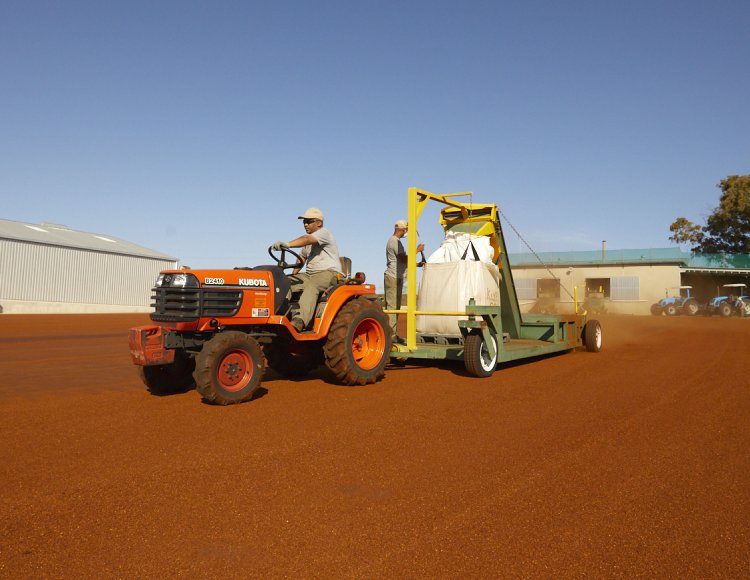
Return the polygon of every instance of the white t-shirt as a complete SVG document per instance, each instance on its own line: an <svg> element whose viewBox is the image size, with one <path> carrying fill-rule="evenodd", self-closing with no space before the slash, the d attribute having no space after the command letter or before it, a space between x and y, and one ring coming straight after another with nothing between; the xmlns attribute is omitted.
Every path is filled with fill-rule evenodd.
<svg viewBox="0 0 750 580"><path fill-rule="evenodd" d="M312 274L328 270L340 271L341 265L337 245L333 236L327 228L321 228L310 235L318 239L318 243L305 246L299 254L306 260L306 272Z"/></svg>

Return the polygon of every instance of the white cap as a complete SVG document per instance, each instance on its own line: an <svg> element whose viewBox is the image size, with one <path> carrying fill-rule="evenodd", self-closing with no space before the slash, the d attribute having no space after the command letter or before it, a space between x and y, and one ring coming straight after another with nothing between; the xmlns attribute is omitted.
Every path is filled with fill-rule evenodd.
<svg viewBox="0 0 750 580"><path fill-rule="evenodd" d="M323 214L320 209L312 207L306 210L303 215L299 216L298 219L316 219L323 220L324 218Z"/></svg>
<svg viewBox="0 0 750 580"><path fill-rule="evenodd" d="M397 220L395 223L395 227L397 228L406 229L408 228L407 222L404 220Z"/></svg>

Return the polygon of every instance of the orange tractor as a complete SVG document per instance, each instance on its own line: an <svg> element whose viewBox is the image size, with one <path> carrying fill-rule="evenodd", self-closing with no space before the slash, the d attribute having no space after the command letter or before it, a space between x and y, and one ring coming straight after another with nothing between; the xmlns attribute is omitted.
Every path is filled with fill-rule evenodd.
<svg viewBox="0 0 750 580"><path fill-rule="evenodd" d="M345 273L336 284L320 294L311 330L299 332L291 325L291 316L297 307L299 293L289 293L291 285L285 270L297 268L297 262L286 263L286 252L299 259L298 254L286 248L277 253L268 248L275 265L227 270L170 270L161 272L152 291L153 324L129 329L130 353L142 379L151 392L161 394L184 391L194 385L205 401L222 405L239 403L250 399L259 387L267 366L285 376L302 376L324 363L344 385L364 385L381 379L392 347L388 320L376 298L374 285L366 284L364 274L349 275L349 260L342 258Z"/></svg>

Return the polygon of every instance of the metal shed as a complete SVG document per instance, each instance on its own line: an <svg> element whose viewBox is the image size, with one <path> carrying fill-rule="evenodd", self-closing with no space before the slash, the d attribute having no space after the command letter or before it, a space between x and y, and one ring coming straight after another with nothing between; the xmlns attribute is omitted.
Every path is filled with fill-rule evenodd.
<svg viewBox="0 0 750 580"><path fill-rule="evenodd" d="M526 312L538 310L568 312L574 309L572 296L577 295L580 302L607 312L623 314L650 314L650 306L681 285L691 285L699 302L707 302L725 282L750 282L750 255L699 254L684 252L677 248L664 248L608 250L604 246L601 251L551 252L535 254L510 254L514 279L522 309Z"/></svg>
<svg viewBox="0 0 750 580"><path fill-rule="evenodd" d="M178 259L109 235L78 231L63 225L44 223L39 225L0 219L0 307L4 313L77 313L100 312L150 312L150 292L159 270L177 267Z"/></svg>

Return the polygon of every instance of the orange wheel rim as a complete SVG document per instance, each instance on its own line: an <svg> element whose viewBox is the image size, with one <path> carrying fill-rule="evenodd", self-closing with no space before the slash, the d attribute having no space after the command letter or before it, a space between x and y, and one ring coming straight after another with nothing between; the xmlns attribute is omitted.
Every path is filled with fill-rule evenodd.
<svg viewBox="0 0 750 580"><path fill-rule="evenodd" d="M359 367L363 369L368 370L375 368L382 360L385 349L386 338L384 329L376 320L368 318L360 322L354 330L352 342L352 355L354 360Z"/></svg>
<svg viewBox="0 0 750 580"><path fill-rule="evenodd" d="M249 384L252 378L254 370L252 359L247 353L241 350L233 350L226 354L220 363L217 375L218 382L224 391L235 392L241 390Z"/></svg>

